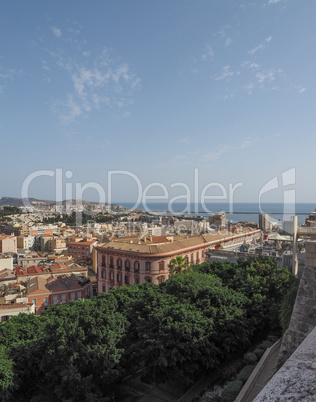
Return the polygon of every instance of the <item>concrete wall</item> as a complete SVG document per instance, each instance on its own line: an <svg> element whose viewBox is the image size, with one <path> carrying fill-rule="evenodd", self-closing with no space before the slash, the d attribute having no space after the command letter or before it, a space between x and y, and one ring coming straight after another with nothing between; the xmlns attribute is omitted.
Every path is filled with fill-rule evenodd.
<svg viewBox="0 0 316 402"><path fill-rule="evenodd" d="M311 402L316 400L316 383L315 379L316 361L316 327L295 351L278 372L273 377L265 387L254 400L254 402L260 402L291 401L295 402L298 401Z"/></svg>

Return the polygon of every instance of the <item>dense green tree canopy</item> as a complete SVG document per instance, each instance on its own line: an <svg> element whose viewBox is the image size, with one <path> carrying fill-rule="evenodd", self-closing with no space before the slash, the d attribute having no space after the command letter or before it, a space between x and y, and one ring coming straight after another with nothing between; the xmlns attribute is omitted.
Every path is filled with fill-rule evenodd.
<svg viewBox="0 0 316 402"><path fill-rule="evenodd" d="M146 283L118 288L89 300L83 300L47 310L40 316L21 314L0 325L0 397L4 400L18 400L23 395L24 400L107 401L115 390L115 385L122 377L136 372L139 368L159 382L172 379L187 383L193 382L201 371L216 368L228 357L245 351L257 333L279 325L278 312L283 298L293 284L294 279L287 269L280 269L271 258L262 257L247 261L240 261L236 264L225 262L214 262L193 266L184 274L175 270L169 280L159 285Z"/></svg>

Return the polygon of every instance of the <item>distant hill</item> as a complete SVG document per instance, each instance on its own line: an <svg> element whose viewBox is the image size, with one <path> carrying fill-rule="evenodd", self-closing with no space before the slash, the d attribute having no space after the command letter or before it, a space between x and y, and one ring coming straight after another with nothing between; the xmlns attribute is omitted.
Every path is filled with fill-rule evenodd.
<svg viewBox="0 0 316 402"><path fill-rule="evenodd" d="M14 206L19 207L24 206L23 200L22 198L6 197L2 197L0 200L0 206ZM39 207L47 206L48 207L56 205L56 201L48 200L41 200L34 198L28 198L29 202L31 203L34 208ZM93 202L81 200L67 200L67 204L71 202L72 206L77 204L82 203L83 206L87 207L96 205L100 204L97 202ZM118 204L112 204L112 207L117 208L124 208ZM66 204L66 200L62 201L63 206L64 205ZM105 203L105 205L110 205L106 203Z"/></svg>

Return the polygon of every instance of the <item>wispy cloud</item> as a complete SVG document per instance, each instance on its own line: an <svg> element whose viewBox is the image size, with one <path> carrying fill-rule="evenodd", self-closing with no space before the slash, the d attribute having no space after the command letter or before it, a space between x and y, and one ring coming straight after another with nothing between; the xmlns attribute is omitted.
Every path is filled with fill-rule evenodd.
<svg viewBox="0 0 316 402"><path fill-rule="evenodd" d="M4 89L8 84L9 82L13 80L13 79L19 72L13 69L6 68L0 65L0 93L2 93Z"/></svg>
<svg viewBox="0 0 316 402"><path fill-rule="evenodd" d="M213 36L219 36L222 41L224 41L224 46L227 47L231 45L232 43L232 38L227 34L227 30L231 29L229 25L224 25L226 26L222 26L219 31L213 34Z"/></svg>
<svg viewBox="0 0 316 402"><path fill-rule="evenodd" d="M306 90L306 88L301 86L299 86L298 88L297 86L298 93L304 93Z"/></svg>
<svg viewBox="0 0 316 402"><path fill-rule="evenodd" d="M203 61L204 61L213 57L214 55L214 53L212 47L208 44L207 43L204 47L204 52L201 58L202 60Z"/></svg>
<svg viewBox="0 0 316 402"><path fill-rule="evenodd" d="M281 69L270 69L268 70L256 72L256 76L258 83L263 85L267 82L271 82L276 80L280 75L283 75L283 70Z"/></svg>
<svg viewBox="0 0 316 402"><path fill-rule="evenodd" d="M224 154L232 150L232 147L228 145L222 145L221 147L216 150L214 150L204 155L204 159L207 161L214 161L218 159Z"/></svg>
<svg viewBox="0 0 316 402"><path fill-rule="evenodd" d="M249 80L249 75L253 74L252 78L249 81L243 88L250 94L257 88L262 89L267 87L272 90L280 90L279 86L280 80L284 80L286 76L282 68L277 68L263 69L260 64L249 61L244 61L241 66L250 70L247 74ZM273 87L270 85L269 87L267 86L272 83L274 83Z"/></svg>
<svg viewBox="0 0 316 402"><path fill-rule="evenodd" d="M257 139L250 137L245 137L239 145L222 145L217 149L210 152L204 155L204 160L208 161L208 162L217 160L223 155L227 153L232 152L241 151L251 146L258 141L257 140Z"/></svg>
<svg viewBox="0 0 316 402"><path fill-rule="evenodd" d="M105 49L94 56L88 51L84 49L77 49L76 45L69 45L68 41L68 48L61 49L57 51L47 51L56 67L64 73L69 80L72 89L66 92L64 100L57 100L54 104L54 109L63 124L70 124L74 122L81 116L85 116L95 109L99 109L103 106L107 106L111 108L115 107L120 109L133 103L133 93L140 88L141 82L140 78L133 73L127 63L122 62L113 56L111 52ZM46 70L54 68L50 65L48 68L48 63L42 61L42 67Z"/></svg>
<svg viewBox="0 0 316 402"><path fill-rule="evenodd" d="M252 49L248 51L248 54L253 55L259 50L261 50L265 48L267 43L268 43L272 40L272 36L270 36L266 38L263 43L260 44Z"/></svg>
<svg viewBox="0 0 316 402"><path fill-rule="evenodd" d="M188 137L182 139L179 141L183 144L187 145L191 144L191 139Z"/></svg>
<svg viewBox="0 0 316 402"><path fill-rule="evenodd" d="M228 38L225 39L225 47L227 47L231 45L232 43L232 39L228 37Z"/></svg>
<svg viewBox="0 0 316 402"><path fill-rule="evenodd" d="M269 4L274 4L279 2L282 0L269 0L268 3Z"/></svg>
<svg viewBox="0 0 316 402"><path fill-rule="evenodd" d="M215 77L216 82L217 81L222 80L224 79L228 81L231 80L234 75L234 72L230 71L230 67L229 65L225 65L222 70L222 74L218 76Z"/></svg>
<svg viewBox="0 0 316 402"><path fill-rule="evenodd" d="M60 38L62 35L62 33L60 29L56 27L52 27L51 29L54 35L58 38Z"/></svg>

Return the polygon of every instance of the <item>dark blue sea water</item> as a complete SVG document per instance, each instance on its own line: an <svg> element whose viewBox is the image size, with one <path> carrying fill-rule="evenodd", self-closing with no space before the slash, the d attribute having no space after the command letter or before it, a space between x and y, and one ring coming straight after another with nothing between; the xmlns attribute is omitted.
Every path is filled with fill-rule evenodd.
<svg viewBox="0 0 316 402"><path fill-rule="evenodd" d="M173 203L171 212L168 207L168 203L152 203L148 202L146 206L141 204L136 206L137 209L146 210L152 212L170 212L175 215L184 214L187 216L199 215L205 217L219 211L226 211L228 220L232 222L247 221L258 223L260 212L271 214L272 219L279 223L283 220L291 220L295 213L298 217L298 224L300 225L304 223L310 212L315 211L316 203L298 203L294 204L272 203L262 203L260 206L256 203L235 203L231 205L228 203L208 203L203 206L202 204L189 204L189 206L184 203ZM135 208L135 203L121 203L119 204L127 208Z"/></svg>

